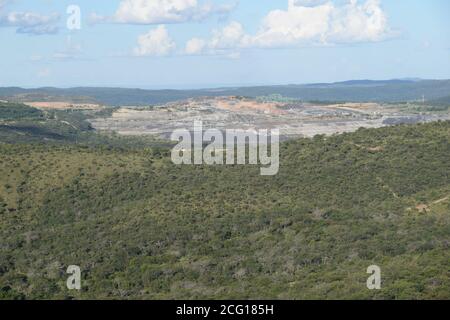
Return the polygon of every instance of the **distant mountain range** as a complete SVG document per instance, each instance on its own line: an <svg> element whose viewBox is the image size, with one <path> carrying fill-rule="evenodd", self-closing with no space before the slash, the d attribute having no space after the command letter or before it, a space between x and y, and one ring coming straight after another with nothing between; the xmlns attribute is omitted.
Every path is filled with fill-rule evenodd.
<svg viewBox="0 0 450 320"><path fill-rule="evenodd" d="M421 101L424 96L427 101L436 101L440 103L450 103L450 80L394 79L396 80L354 80L342 82L328 83L280 85L276 86L229 87L210 89L186 90L154 90L96 87L80 87L63 89L59 88L47 87L32 89L26 89L18 87L6 87L0 88L0 100L6 100L22 102L39 101L69 101L75 103L97 103L114 106L119 105L149 105L160 104L188 98L204 96L241 96L254 97L278 94L288 98L298 99L303 101L370 102L392 102Z"/></svg>

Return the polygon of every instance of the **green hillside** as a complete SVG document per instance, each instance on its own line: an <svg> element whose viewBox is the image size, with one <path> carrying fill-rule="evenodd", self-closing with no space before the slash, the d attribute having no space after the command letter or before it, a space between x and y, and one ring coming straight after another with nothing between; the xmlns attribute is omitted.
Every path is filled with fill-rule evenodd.
<svg viewBox="0 0 450 320"><path fill-rule="evenodd" d="M116 144L100 147L87 143L0 143L0 299L84 299L93 298L116 299L215 299L222 298L245 299L413 299L450 298L449 250L450 218L450 121L410 126L399 126L367 130L325 138L321 136L284 142L280 149L281 161L279 175L272 177L261 177L257 166L177 166L172 164L166 149ZM66 267L79 264L82 271L82 290L78 292L66 290ZM367 266L377 264L382 269L382 290L371 291L366 288Z"/></svg>

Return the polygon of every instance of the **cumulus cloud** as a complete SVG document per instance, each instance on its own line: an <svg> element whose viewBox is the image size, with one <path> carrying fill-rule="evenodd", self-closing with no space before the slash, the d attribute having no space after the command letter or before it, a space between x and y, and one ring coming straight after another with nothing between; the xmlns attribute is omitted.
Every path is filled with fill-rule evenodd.
<svg viewBox="0 0 450 320"><path fill-rule="evenodd" d="M176 44L171 38L165 26L160 24L159 26L151 30L147 33L139 36L138 39L138 44L134 51L134 56L165 56L171 54L176 48Z"/></svg>
<svg viewBox="0 0 450 320"><path fill-rule="evenodd" d="M380 0L367 0L363 2L356 0L351 0L342 5L338 6L329 1L315 0L289 0L287 10L273 10L265 16L257 33L253 35L246 34L242 25L237 22L232 22L221 30L215 30L210 38L203 47L203 53L226 49L261 48L292 47L304 45L316 45L381 41L393 36L393 32L389 27L387 17L380 4Z"/></svg>
<svg viewBox="0 0 450 320"><path fill-rule="evenodd" d="M16 28L16 33L29 34L39 35L46 34L53 34L58 32L58 28L57 23L60 18L59 14L55 13L47 15L43 15L38 13L30 12L15 12L3 13L2 11L3 7L10 1L0 1L0 27L12 27Z"/></svg>
<svg viewBox="0 0 450 320"><path fill-rule="evenodd" d="M213 31L213 35L208 46L212 49L228 49L237 47L241 46L245 46L249 44L251 40L250 36L246 35L243 27L240 23L233 21L222 29Z"/></svg>
<svg viewBox="0 0 450 320"><path fill-rule="evenodd" d="M114 15L109 17L93 14L91 18L93 22L105 22L135 24L156 24L179 23L190 21L198 21L215 14L223 15L231 11L235 6L235 4L218 5L214 5L209 2L203 2L201 3L196 0L122 0L117 10Z"/></svg>
<svg viewBox="0 0 450 320"><path fill-rule="evenodd" d="M206 45L206 41L202 39L197 38L193 38L188 41L185 48L185 53L189 55L194 55L203 53L204 50Z"/></svg>
<svg viewBox="0 0 450 320"><path fill-rule="evenodd" d="M281 46L304 42L325 43L346 43L379 41L388 38L392 33L389 28L386 15L382 9L379 0L368 0L361 4L356 0L351 0L346 4L342 6L336 6L330 2L325 3L313 6L305 6L294 0L290 0L287 11L280 10L276 10L269 13L265 18L261 29L254 40L258 46Z"/></svg>
<svg viewBox="0 0 450 320"><path fill-rule="evenodd" d="M194 38L188 41L185 48L184 53L188 55L209 54L223 54L228 56L237 57L238 53L233 51L231 55L229 51L249 45L251 41L251 37L245 34L244 28L240 23L233 21L221 29L217 29L213 30L211 38L208 40Z"/></svg>
<svg viewBox="0 0 450 320"><path fill-rule="evenodd" d="M289 0L288 10L275 10L269 13L264 19L260 30L253 40L255 46L270 47L292 45L306 43L347 43L380 41L389 38L393 34L389 27L387 17L380 4L380 0L367 0L363 2L352 0L341 6L337 6L330 2L298 0Z"/></svg>

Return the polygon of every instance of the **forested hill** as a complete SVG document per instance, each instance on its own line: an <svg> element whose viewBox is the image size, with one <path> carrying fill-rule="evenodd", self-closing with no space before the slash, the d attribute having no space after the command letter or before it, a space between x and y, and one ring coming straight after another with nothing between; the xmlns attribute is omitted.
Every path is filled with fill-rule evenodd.
<svg viewBox="0 0 450 320"><path fill-rule="evenodd" d="M91 147L74 144L0 144L0 298L78 299L99 298L204 299L208 298L307 299L413 299L450 298L450 281L448 272L450 221L450 121L425 124L360 130L354 133L289 141L282 144L280 173L273 177L261 177L257 166L176 166L171 163L168 153L142 148ZM66 290L66 270L68 265L80 265L82 272L82 291ZM366 287L367 267L374 264L382 269L382 290L369 291Z"/></svg>
<svg viewBox="0 0 450 320"><path fill-rule="evenodd" d="M31 101L71 101L75 103L98 103L115 106L120 105L146 105L159 104L187 98L203 96L244 96L255 97L276 94L305 101L385 102L401 102L422 100L423 96L428 101L441 100L449 104L450 80L394 80L380 81L360 80L325 84L327 83L315 84L243 87L191 90L152 90L117 88L93 88L85 87L64 89L52 88L25 89L16 87L0 88L0 99L22 102Z"/></svg>

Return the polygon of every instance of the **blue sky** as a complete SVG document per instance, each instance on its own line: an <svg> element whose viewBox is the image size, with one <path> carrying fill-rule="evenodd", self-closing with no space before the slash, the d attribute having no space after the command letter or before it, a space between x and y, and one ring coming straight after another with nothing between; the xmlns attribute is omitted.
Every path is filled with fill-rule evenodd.
<svg viewBox="0 0 450 320"><path fill-rule="evenodd" d="M2 45L0 64L0 86L38 87L43 86L69 87L74 86L113 86L151 88L190 88L243 85L330 82L353 79L430 78L439 79L450 79L450 0L258 0L120 0L98 1L76 0L0 0L0 41ZM68 30L67 19L76 17L66 12L69 5L78 5L81 15L81 29Z"/></svg>

